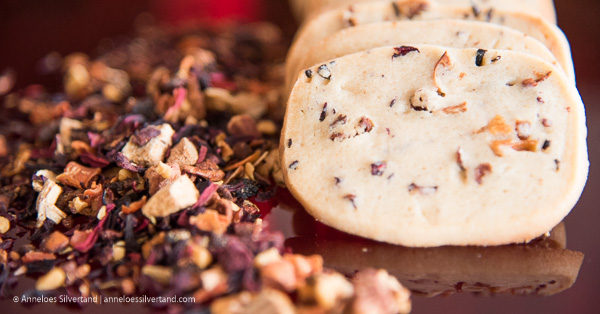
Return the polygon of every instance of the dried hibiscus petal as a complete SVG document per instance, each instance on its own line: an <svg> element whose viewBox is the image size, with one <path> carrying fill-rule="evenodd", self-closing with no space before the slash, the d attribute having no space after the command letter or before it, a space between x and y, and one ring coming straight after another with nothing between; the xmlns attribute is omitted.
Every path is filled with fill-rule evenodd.
<svg viewBox="0 0 600 314"><path fill-rule="evenodd" d="M101 157L92 154L86 151L80 154L79 157L83 163L84 163L96 168L103 168L109 165L110 163L109 161Z"/></svg>
<svg viewBox="0 0 600 314"><path fill-rule="evenodd" d="M226 244L223 250L217 255L217 259L221 265L222 264L224 269L229 272L233 272L245 270L253 267L253 255L251 251L242 241L237 238L229 235L226 239Z"/></svg>
<svg viewBox="0 0 600 314"><path fill-rule="evenodd" d="M365 117L361 117L358 123L358 135L365 133L371 132L374 127L374 125L373 121L369 118Z"/></svg>
<svg viewBox="0 0 600 314"><path fill-rule="evenodd" d="M92 248L96 242L108 217L110 212L115 208L115 204L110 204L106 206L106 213L105 217L101 220L95 228L90 231L89 230L82 234L80 233L76 239L71 238L71 246L77 250L84 253L88 252Z"/></svg>
<svg viewBox="0 0 600 314"><path fill-rule="evenodd" d="M115 155L114 159L115 163L120 167L127 170L134 172L138 172L142 171L145 167L138 166L132 163L123 153L119 152Z"/></svg>
<svg viewBox="0 0 600 314"><path fill-rule="evenodd" d="M392 59L402 56L404 56L409 53L415 51L418 53L420 53L419 49L414 47L408 46L402 46L398 47L394 47L395 52L392 56Z"/></svg>
<svg viewBox="0 0 600 314"><path fill-rule="evenodd" d="M139 146L143 146L147 144L151 139L161 134L160 130L157 129L153 127L147 127L143 129L135 132L131 138L132 142Z"/></svg>
<svg viewBox="0 0 600 314"><path fill-rule="evenodd" d="M490 164L488 163L484 163L486 164L481 164L477 167L475 169L475 179L477 183L481 185L483 183L482 178L486 175L492 172L492 168Z"/></svg>
<svg viewBox="0 0 600 314"><path fill-rule="evenodd" d="M343 125L347 123L347 116L343 114L341 114L330 124L330 128L334 128L339 125Z"/></svg>

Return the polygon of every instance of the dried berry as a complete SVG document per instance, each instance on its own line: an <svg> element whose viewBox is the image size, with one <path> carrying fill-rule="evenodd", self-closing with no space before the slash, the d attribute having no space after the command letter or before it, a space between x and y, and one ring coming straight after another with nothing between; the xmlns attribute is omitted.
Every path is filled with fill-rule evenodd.
<svg viewBox="0 0 600 314"><path fill-rule="evenodd" d="M289 169L293 170L297 169L299 161L295 160L297 161L293 161L291 164L290 162Z"/></svg>
<svg viewBox="0 0 600 314"><path fill-rule="evenodd" d="M473 4L471 8L472 10L472 12L475 18L478 18L481 13L481 10L477 5Z"/></svg>
<svg viewBox="0 0 600 314"><path fill-rule="evenodd" d="M492 172L492 168L490 164L488 163L484 163L486 164L481 164L475 168L475 174L474 174L476 182L481 185L483 183L482 178L486 175Z"/></svg>
<svg viewBox="0 0 600 314"><path fill-rule="evenodd" d="M552 126L552 122L550 120L546 119L542 119L541 122L544 127L550 127Z"/></svg>
<svg viewBox="0 0 600 314"><path fill-rule="evenodd" d="M371 174L374 176L382 176L387 167L387 163L384 161L380 162L372 163L371 166Z"/></svg>
<svg viewBox="0 0 600 314"><path fill-rule="evenodd" d="M478 49L476 53L476 58L475 63L478 67L483 65L484 56L487 51L487 50L482 49Z"/></svg>
<svg viewBox="0 0 600 314"><path fill-rule="evenodd" d="M256 195L261 187L259 185L257 181L246 179L242 179L233 183L229 186L226 187L231 193L233 197L244 199L248 199Z"/></svg>
<svg viewBox="0 0 600 314"><path fill-rule="evenodd" d="M366 133L371 132L374 127L374 124L371 119L370 119L366 117L361 117L361 118L358 123L358 134Z"/></svg>
<svg viewBox="0 0 600 314"><path fill-rule="evenodd" d="M330 124L330 128L333 128L339 125L343 125L347 123L347 119L348 120L346 115L341 114Z"/></svg>
<svg viewBox="0 0 600 314"><path fill-rule="evenodd" d="M399 47L394 47L395 52L392 56L392 60L393 59L397 57L404 56L409 53L413 51L415 51L418 53L420 53L419 49L409 46L401 46Z"/></svg>
<svg viewBox="0 0 600 314"><path fill-rule="evenodd" d="M337 141L336 140L340 141L347 138L343 133L335 132L330 135L330 139L333 141Z"/></svg>
<svg viewBox="0 0 600 314"><path fill-rule="evenodd" d="M515 130L516 129L519 139L524 140L528 139L531 135L532 131L531 125L532 124L527 121L517 121Z"/></svg>
<svg viewBox="0 0 600 314"><path fill-rule="evenodd" d="M312 78L312 70L310 69L308 69L304 72L305 74L308 78Z"/></svg>
<svg viewBox="0 0 600 314"><path fill-rule="evenodd" d="M494 8L490 8L487 13L486 16L486 22L490 22L493 16L494 10Z"/></svg>
<svg viewBox="0 0 600 314"><path fill-rule="evenodd" d="M545 140L542 146L542 150L546 151L544 150L546 150L550 147L551 141L549 140Z"/></svg>
<svg viewBox="0 0 600 314"><path fill-rule="evenodd" d="M325 102L323 106L323 108L320 114L319 121L321 122L325 120L327 113L327 102Z"/></svg>

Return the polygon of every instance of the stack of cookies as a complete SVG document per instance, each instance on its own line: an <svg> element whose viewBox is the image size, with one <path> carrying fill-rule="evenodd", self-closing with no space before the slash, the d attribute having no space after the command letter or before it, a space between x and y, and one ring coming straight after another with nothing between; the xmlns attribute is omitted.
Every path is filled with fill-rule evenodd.
<svg viewBox="0 0 600 314"><path fill-rule="evenodd" d="M316 219L343 231L381 241L408 246L425 247L448 245L494 245L527 242L548 232L568 214L578 200L587 179L588 165L584 106L576 88L569 46L564 34L556 27L552 0L437 0L363 1L355 0L296 0L297 15L305 19L288 54L286 62L286 86L289 96L280 147L282 167L288 189Z"/></svg>

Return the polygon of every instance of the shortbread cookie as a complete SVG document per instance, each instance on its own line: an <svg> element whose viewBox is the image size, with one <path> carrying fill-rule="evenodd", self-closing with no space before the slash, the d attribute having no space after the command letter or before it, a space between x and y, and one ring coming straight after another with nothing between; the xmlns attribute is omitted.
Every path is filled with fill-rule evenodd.
<svg viewBox="0 0 600 314"><path fill-rule="evenodd" d="M496 10L484 12L475 12L469 7L462 7L442 5L425 0L406 0L394 2L384 1L357 4L341 9L330 10L312 19L297 32L295 40L288 53L286 63L286 85L291 86L296 75L294 71L305 55L316 49L321 49L318 45L323 39L345 28L365 24L397 20L427 20L444 18L457 19L478 20L508 26L524 33L540 41L551 51L568 74L572 69L572 63L569 45L563 33L554 25L539 17L525 13Z"/></svg>
<svg viewBox="0 0 600 314"><path fill-rule="evenodd" d="M458 48L501 49L519 51L535 55L555 65L560 66L552 53L540 42L516 30L500 25L476 21L471 21L448 19L440 19L438 20L406 21L400 21L366 24L343 29L330 36L326 37L317 44L318 49L312 49L290 73L292 77L287 81L293 81L300 70L324 61L368 49L383 46L409 44L430 44ZM567 76L573 78L573 68L569 67Z"/></svg>
<svg viewBox="0 0 600 314"><path fill-rule="evenodd" d="M472 6L473 11L487 11L491 8L503 10L525 12L537 15L546 19L550 22L556 23L556 15L553 0L435 0L441 4L468 6ZM348 6L357 3L379 1L377 0L291 0L294 5L294 10L299 18L309 17L323 12L327 10L343 6Z"/></svg>
<svg viewBox="0 0 600 314"><path fill-rule="evenodd" d="M548 231L565 217L577 201L587 178L588 167L584 108L577 90L563 74L550 64L532 55L504 50L460 49L420 45L415 47L382 47L342 57L321 65L316 65L300 75L289 99L281 140L281 160L288 189L315 218L342 231L385 242L420 247L447 245L496 245L528 241Z"/></svg>
<svg viewBox="0 0 600 314"><path fill-rule="evenodd" d="M289 5L290 3L291 10L295 17L297 21L301 22L307 15L309 15L308 10L308 6L309 2L306 0L289 0Z"/></svg>

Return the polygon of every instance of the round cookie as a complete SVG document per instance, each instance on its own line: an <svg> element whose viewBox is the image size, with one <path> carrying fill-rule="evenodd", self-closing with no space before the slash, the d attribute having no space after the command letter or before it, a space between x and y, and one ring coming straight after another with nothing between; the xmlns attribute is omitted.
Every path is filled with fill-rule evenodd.
<svg viewBox="0 0 600 314"><path fill-rule="evenodd" d="M472 6L474 10L479 10L486 11L491 8L510 11L511 10L530 13L537 15L546 19L550 22L556 23L556 15L553 0L435 0L441 4L467 6ZM299 20L313 16L328 10L357 3L379 1L377 0L291 0L293 6Z"/></svg>
<svg viewBox="0 0 600 314"><path fill-rule="evenodd" d="M446 19L439 19L435 20L385 22L366 24L343 29L325 38L315 45L320 49L313 49L303 57L297 68L291 70L289 82L293 83L293 79L302 70L317 63L375 47L406 44L430 44L458 48L506 49L523 52L535 55L555 65L560 66L552 53L540 42L516 30L500 25L477 21ZM567 67L567 76L574 79L573 67ZM288 94L293 84L288 85Z"/></svg>
<svg viewBox="0 0 600 314"><path fill-rule="evenodd" d="M289 99L281 140L281 159L287 186L309 213L319 220L342 231L381 241L408 246L423 247L447 245L495 245L526 242L548 231L565 217L577 201L586 181L588 168L584 106L575 88L565 76L552 65L532 55L504 50L456 49L437 46L419 45L414 47L381 47L345 56L311 68L299 76Z"/></svg>
<svg viewBox="0 0 600 314"><path fill-rule="evenodd" d="M398 20L427 20L444 18L449 19L455 19L478 20L508 26L524 33L540 41L551 51L567 73L572 72L572 63L569 45L563 33L556 26L537 16L521 12L495 10L484 12L474 12L471 7L442 5L426 0L406 0L395 2L382 1L356 4L348 8L330 10L312 19L300 28L288 53L286 61L286 87L293 85L296 74L295 72L305 55L309 54L313 49L320 49L318 44L323 39L345 28L365 24Z"/></svg>

